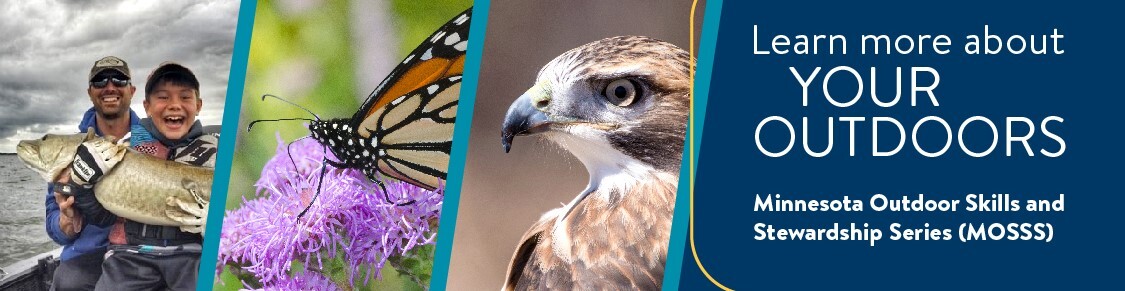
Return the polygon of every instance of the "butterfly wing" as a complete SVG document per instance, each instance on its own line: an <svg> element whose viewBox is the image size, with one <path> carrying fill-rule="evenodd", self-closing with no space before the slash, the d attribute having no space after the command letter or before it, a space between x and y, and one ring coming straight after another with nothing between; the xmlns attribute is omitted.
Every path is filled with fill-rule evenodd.
<svg viewBox="0 0 1125 291"><path fill-rule="evenodd" d="M359 139L371 141L367 145L375 151L373 160L368 161L367 170L374 169L394 178L428 189L435 189L446 177L452 140L453 123L455 119L472 8L469 8L442 26L407 56L372 93L350 121L351 128L355 128Z"/></svg>
<svg viewBox="0 0 1125 291"><path fill-rule="evenodd" d="M461 75L457 75L437 80L423 87L392 100L384 107L376 108L372 117L364 120L359 126L359 131L368 133L375 137L373 144L378 152L373 166L386 175L429 189L435 189L446 177L452 141L452 137L460 91Z"/></svg>
<svg viewBox="0 0 1125 291"><path fill-rule="evenodd" d="M406 95L441 79L462 74L472 8L470 7L435 31L432 35L417 47L386 77L367 99L359 111L353 116L351 124L354 128L367 119L376 116L375 112L384 107L396 98Z"/></svg>

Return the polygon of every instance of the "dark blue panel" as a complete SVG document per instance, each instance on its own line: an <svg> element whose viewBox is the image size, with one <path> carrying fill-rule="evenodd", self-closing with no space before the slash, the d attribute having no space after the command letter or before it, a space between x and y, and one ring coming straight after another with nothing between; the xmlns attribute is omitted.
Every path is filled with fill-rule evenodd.
<svg viewBox="0 0 1125 291"><path fill-rule="evenodd" d="M1121 211L1125 196L1120 186L1122 155L1122 51L1120 9L1068 2L1045 5L946 1L923 5L900 2L862 4L728 1L723 8L696 183L696 242L702 262L719 282L736 289L819 289L837 287L852 289L1088 289L1121 286ZM754 240L756 223L770 224L777 228L848 228L850 222L883 232L872 248L867 241L778 241ZM1037 49L1046 34L1048 52L1054 51L1053 29L1065 37L1057 41L1062 54L968 55L964 50L967 35L982 35L985 28L1005 40L1012 35L1035 36ZM767 50L774 35L840 34L847 38L847 54L829 55L822 39L819 55L754 55L754 25L758 25L758 50ZM1050 242L1033 240L959 241L958 228L963 223L1050 223L1054 231ZM951 41L948 55L935 54L927 40L923 54L861 54L861 34L912 35L947 35ZM787 199L862 199L863 212L753 212L755 194L778 194ZM1056 199L1065 192L1065 212L967 212L966 194L1009 194L1013 200ZM853 67L863 78L864 94L855 105L843 109L827 103L821 88L824 76L837 65ZM792 150L780 158L766 157L755 144L755 128L768 116L779 116L791 122L796 134ZM973 115L993 121L999 133L997 146L987 157L969 157L958 144L958 127ZM952 129L952 145L939 157L925 157L914 148L911 130L925 116L941 117ZM879 192L891 198L962 200L956 212L912 212L872 211L869 199ZM889 117L901 122L907 134L902 150L890 157L872 156L872 118ZM933 106L926 95L919 95L918 106L910 106L911 67L932 67L941 77L934 92L940 106ZM892 222L908 228L950 229L951 240L890 240ZM897 106L877 107L870 97L870 68L877 68L877 92L888 101L896 90L895 67L903 68L903 94ZM684 254L681 288L691 290L713 285L698 271L689 244ZM940 124L928 121L919 128L918 143L924 150L935 151L943 146L947 138ZM984 151L992 141L992 132L981 122L972 122L962 136L970 151ZM828 91L839 101L848 101L857 91L856 79L844 70L832 76ZM833 148L824 158L811 157L802 147L802 117L809 118L810 148L819 152L826 147L828 118L835 118ZM788 144L789 132L779 123L771 123L761 130L763 147L777 152ZM1028 143L1036 156L1028 157L1021 143L1012 143L1012 156L1006 155L1005 135L1026 136L1029 127L1020 122L1008 129L1008 117L1026 117L1036 128ZM788 68L792 67L805 74L822 67L810 86L808 107L802 105L802 88ZM879 149L893 149L900 138L892 124L879 126ZM1039 151L1058 152L1061 144L1043 133L1041 123L1052 115L1065 120L1048 122L1046 128L1066 143L1065 153L1052 159ZM840 117L865 117L855 128L855 156L849 156L849 124ZM923 72L918 85L931 84L935 78Z"/></svg>

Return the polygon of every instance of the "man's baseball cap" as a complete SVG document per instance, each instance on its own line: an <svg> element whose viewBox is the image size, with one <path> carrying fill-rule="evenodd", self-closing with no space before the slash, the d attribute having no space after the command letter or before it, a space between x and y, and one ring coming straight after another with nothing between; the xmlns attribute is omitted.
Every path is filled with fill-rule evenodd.
<svg viewBox="0 0 1125 291"><path fill-rule="evenodd" d="M130 69L125 61L115 56L107 56L95 62L92 68L88 78L92 81L93 78L100 73L109 70L113 70L121 73L131 79Z"/></svg>

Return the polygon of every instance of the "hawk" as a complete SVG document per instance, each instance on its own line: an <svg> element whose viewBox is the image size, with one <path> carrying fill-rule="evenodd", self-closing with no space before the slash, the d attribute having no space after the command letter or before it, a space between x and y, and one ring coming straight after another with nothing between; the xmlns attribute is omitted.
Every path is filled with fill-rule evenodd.
<svg viewBox="0 0 1125 291"><path fill-rule="evenodd" d="M655 290L661 288L663 277L689 107L692 59L688 53L672 44L652 38L639 36L622 36L599 40L571 50L557 57L541 69L534 85L510 106L502 126L502 144L508 152L515 136L536 134L552 141L575 156L589 172L589 184L569 204L545 213L523 236L508 268L505 290L605 290Z"/></svg>

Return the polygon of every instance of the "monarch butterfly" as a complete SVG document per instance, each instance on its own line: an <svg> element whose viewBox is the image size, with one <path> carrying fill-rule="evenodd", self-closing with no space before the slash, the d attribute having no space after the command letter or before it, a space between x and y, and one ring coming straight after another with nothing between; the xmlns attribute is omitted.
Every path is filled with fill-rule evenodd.
<svg viewBox="0 0 1125 291"><path fill-rule="evenodd" d="M386 189L377 177L378 173L430 190L435 190L446 177L467 44L467 40L472 8L471 7L443 25L417 47L378 85L355 114L349 119L322 120L310 111L316 120L300 118L252 121L247 128L252 128L254 123L265 121L294 120L307 120L312 137L333 153L340 161L333 161L325 158L324 162L337 168L358 168L382 189L388 202L403 205L414 202L394 203L386 195ZM321 173L322 181L327 167ZM317 196L321 189L318 182Z"/></svg>

